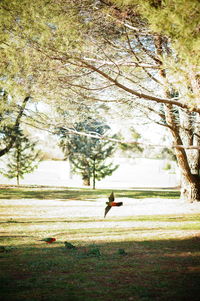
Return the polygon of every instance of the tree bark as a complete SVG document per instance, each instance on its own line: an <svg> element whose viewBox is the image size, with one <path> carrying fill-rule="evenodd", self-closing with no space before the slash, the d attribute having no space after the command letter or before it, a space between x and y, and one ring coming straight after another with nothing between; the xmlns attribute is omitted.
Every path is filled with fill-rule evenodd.
<svg viewBox="0 0 200 301"><path fill-rule="evenodd" d="M183 177L182 182L181 198L190 202L196 201L200 201L200 152L197 148L196 150L186 150L186 154L189 166L190 172L190 177L186 178ZM184 129L181 132L183 142L189 144L187 145L192 145L199 146L200 144L200 117L198 113L196 116L196 125L194 130L191 123L191 117L192 117L190 112L186 113L182 112L181 124L181 128Z"/></svg>
<svg viewBox="0 0 200 301"><path fill-rule="evenodd" d="M193 176L193 181L191 181L189 182L182 178L181 199L191 202L197 201L200 202L200 177L198 176Z"/></svg>
<svg viewBox="0 0 200 301"><path fill-rule="evenodd" d="M175 148L175 152L178 164L181 171L182 176L181 191L181 198L190 202L200 201L200 177L199 173L200 169L200 152L198 149L192 150L186 150L182 148ZM179 145L183 144L183 140L187 140L187 144L190 139L190 144L194 145L199 145L200 138L196 134L195 136L195 131L192 131L192 136L197 138L191 138L190 132L186 130L187 136L185 132L181 139L180 129L174 121L173 110L173 106L168 105L165 109L167 123L171 126L169 127L173 137L174 143Z"/></svg>
<svg viewBox="0 0 200 301"><path fill-rule="evenodd" d="M95 162L95 158L94 156L93 163L93 189L95 189L96 179L96 167Z"/></svg>
<svg viewBox="0 0 200 301"><path fill-rule="evenodd" d="M90 174L89 166L85 166L85 169L82 173L82 178L84 187L85 186L90 186L90 177L91 179Z"/></svg>
<svg viewBox="0 0 200 301"><path fill-rule="evenodd" d="M89 176L83 176L82 180L83 178L83 185L86 186L90 186L90 180Z"/></svg>
<svg viewBox="0 0 200 301"><path fill-rule="evenodd" d="M181 198L190 202L200 201L200 177L199 173L200 169L200 149L190 150L186 150L182 148L175 147L175 153L179 167L181 171L182 176L181 191ZM183 111L182 109L179 109L179 120L176 120L176 113L173 113L178 109L172 104L165 104L165 116L168 127L172 135L173 139L175 145L181 145L185 144L189 145L198 146L200 145L200 127L198 124L194 129L192 122L192 118L191 113L187 110ZM156 51L159 56L163 56L163 47L162 45L163 41L161 36L157 36L155 39L155 45ZM170 87L167 81L167 75L165 69L161 68L160 71L160 75L164 81L166 87ZM166 88L164 92L166 97L170 97L170 91ZM200 115L196 112L197 125L200 120ZM160 65L162 68L162 63Z"/></svg>
<svg viewBox="0 0 200 301"><path fill-rule="evenodd" d="M19 187L20 182L19 184L19 175L17 175L17 184Z"/></svg>

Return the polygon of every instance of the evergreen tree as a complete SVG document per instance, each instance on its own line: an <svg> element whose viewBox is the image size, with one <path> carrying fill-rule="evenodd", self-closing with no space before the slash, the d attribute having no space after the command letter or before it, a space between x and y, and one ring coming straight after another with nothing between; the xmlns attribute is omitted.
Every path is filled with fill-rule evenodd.
<svg viewBox="0 0 200 301"><path fill-rule="evenodd" d="M30 173L36 168L37 168L39 160L39 151L35 151L36 142L31 142L28 137L25 136L22 132L23 131L18 131L17 135L16 136L16 140L14 145L10 152L8 154L8 162L6 170L1 171L1 173L5 176L10 179L15 178L17 179L17 183L19 186L19 182L20 178L23 179L25 174Z"/></svg>
<svg viewBox="0 0 200 301"><path fill-rule="evenodd" d="M4 155L9 152L9 151L13 146L16 140L17 134L19 130L21 120L30 97L25 97L22 103L18 106L14 103L12 98L4 89L0 88L0 157Z"/></svg>
<svg viewBox="0 0 200 301"><path fill-rule="evenodd" d="M107 176L112 174L118 167L118 165L114 165L111 163L106 163L107 158L112 156L116 149L116 144L110 141L106 141L99 139L94 138L88 135L81 135L69 134L66 130L60 129L60 134L61 140L60 144L65 154L65 159L69 159L72 166L72 171L80 173L82 177L84 184L89 186L91 178L93 179L93 189L95 189L96 180L100 180ZM93 119L88 119L84 121L76 123L75 127L78 132L90 133L101 136L110 128L104 123L97 121Z"/></svg>

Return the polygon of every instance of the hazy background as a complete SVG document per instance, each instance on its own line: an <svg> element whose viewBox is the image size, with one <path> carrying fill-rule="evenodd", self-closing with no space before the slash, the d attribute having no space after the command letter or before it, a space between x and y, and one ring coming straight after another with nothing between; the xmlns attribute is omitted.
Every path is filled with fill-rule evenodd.
<svg viewBox="0 0 200 301"><path fill-rule="evenodd" d="M112 176L108 176L96 183L96 188L101 188L105 187L108 188L116 187L120 188L143 187L177 187L180 183L180 176L175 162L166 160L138 158L130 159L129 158L112 158L113 162L120 165L118 169L114 172ZM68 161L52 161L48 160L40 162L38 168L32 173L25 175L24 179L20 179L20 184L41 185L76 187L82 187L82 178L78 175L72 175L70 172L70 167ZM16 179L10 180L0 175L0 184L16 184ZM171 164L171 169L167 170L165 169L167 164ZM0 167L3 167L3 162L1 162Z"/></svg>

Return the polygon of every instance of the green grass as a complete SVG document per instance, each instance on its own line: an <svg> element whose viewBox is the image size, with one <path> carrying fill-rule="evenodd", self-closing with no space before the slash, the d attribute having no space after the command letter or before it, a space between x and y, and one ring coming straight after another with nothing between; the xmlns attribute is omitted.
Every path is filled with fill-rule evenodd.
<svg viewBox="0 0 200 301"><path fill-rule="evenodd" d="M25 198L40 199L51 199L74 200L94 200L100 197L107 197L113 191L109 189L98 189L94 190L90 189L62 189L36 188L23 188L25 187L17 188L4 188L6 187L0 189L0 199L21 199ZM123 197L140 199L147 198L179 198L181 193L177 190L160 190L156 191L150 190L116 190L115 193L117 197Z"/></svg>
<svg viewBox="0 0 200 301"><path fill-rule="evenodd" d="M1 255L2 278L1 281L1 296L7 300L105 300L198 300L199 294L199 241L194 238L181 240L177 239L153 240L121 242L105 242L96 244L101 253L101 256L90 255L88 251L91 247L87 244L79 245L78 250L69 250L65 249L64 244L58 244L47 246L36 244L34 248L28 245L17 248L7 253ZM120 248L126 250L127 255L123 256L116 251Z"/></svg>
<svg viewBox="0 0 200 301"><path fill-rule="evenodd" d="M200 268L200 238L199 234L200 224L199 213L164 215L148 215L101 218L97 217L45 218L36 215L33 219L22 214L21 207L16 206L11 201L4 205L4 214L1 218L1 240L0 245L6 247L0 254L0 268L1 283L0 288L2 301L100 301L127 301L131 300L138 301L168 301L199 300L200 288L199 284ZM107 196L110 191L106 190L91 191L87 190L56 190L52 190L46 190L33 190L34 199L38 195L44 195L46 199L53 199L52 194L57 199L71 199L72 195L79 200L80 193L83 200L93 199L94 203L97 198ZM167 191L159 191L131 191L119 190L115 193L122 197L159 197ZM31 196L31 189L7 189L0 195L5 199L5 195L10 195L10 200L18 198L27 198L27 194ZM40 241L41 237L55 236L58 240L50 245ZM6 206L16 214L20 210L18 215L12 220L6 214ZM64 241L72 243L77 249L66 249ZM178 197L178 191L166 192L170 198ZM92 222L92 228L85 227ZM127 226L123 226L123 222L128 222ZM28 204L26 199L24 205Z"/></svg>

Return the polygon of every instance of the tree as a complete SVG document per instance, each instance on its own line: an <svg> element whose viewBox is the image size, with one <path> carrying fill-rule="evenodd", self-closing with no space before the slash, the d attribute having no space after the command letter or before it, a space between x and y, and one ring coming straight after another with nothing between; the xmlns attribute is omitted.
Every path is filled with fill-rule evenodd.
<svg viewBox="0 0 200 301"><path fill-rule="evenodd" d="M156 55L159 59L158 63L160 67L159 75L164 85L164 96L170 98L178 98L181 104L188 103L190 108L182 110L180 106L176 106L172 103L164 105L164 126L168 127L172 135L175 144L192 146L190 149L180 147L175 148L175 153L182 175L182 197L188 200L200 200L200 121L199 102L200 90L199 71L200 53L199 48L200 42L199 29L200 7L200 2L195 0L183 1L150 1L129 1L129 4L137 5L137 8L143 17L147 19L150 26L157 34L154 39ZM140 39L143 49L147 50L143 42ZM189 18L192 22L187 22ZM150 51L146 52L150 55ZM154 62L156 58L154 55Z"/></svg>
<svg viewBox="0 0 200 301"><path fill-rule="evenodd" d="M10 26L5 22L2 28L5 34L5 28L9 28L4 44L9 40L12 44L23 43L30 56L30 49L34 49L39 56L44 58L44 63L41 59L40 70L45 70L47 86L50 87L52 83L56 86L57 98L67 93L66 101L91 105L95 102L103 102L107 105L109 101L116 104L123 103L130 110L143 112L143 117L149 118L154 122L168 128L173 140L173 146L181 172L183 176L182 193L188 200L200 200L199 172L200 168L200 128L199 85L199 27L198 22L200 9L198 0L171 1L151 0L142 1L136 0L103 0L95 1L85 0L72 1L66 0L62 1L48 2L43 9L31 2L31 9L26 0L16 6L16 1L3 0L2 4L5 15L4 20L13 20ZM47 76L49 68L52 76ZM73 42L76 35L78 43ZM34 22L36 15L38 22ZM190 23L188 16L192 16ZM15 39L10 37L11 32Z"/></svg>
<svg viewBox="0 0 200 301"><path fill-rule="evenodd" d="M2 89L1 91L1 95L0 100L1 100L0 121L0 133L1 137L0 146L1 146L0 153L0 157L8 153L15 143L17 137L17 133L19 130L21 120L30 97L26 97L22 102L23 103L16 108L16 104L14 104L10 99L9 101L9 96L7 92Z"/></svg>
<svg viewBox="0 0 200 301"><path fill-rule="evenodd" d="M107 176L111 175L117 168L118 166L111 163L106 163L107 159L112 156L116 149L116 144L110 141L103 141L86 135L82 136L73 134L69 134L65 129L60 129L60 136L61 140L60 144L65 154L65 159L69 159L73 167L73 172L77 172L81 174L83 181L84 185L90 185L91 177L93 180L93 189L95 189L96 180L100 180ZM91 118L88 118L86 121L80 122L75 125L75 129L80 132L81 131L85 133L92 133L98 135L102 135L110 128L104 123Z"/></svg>
<svg viewBox="0 0 200 301"><path fill-rule="evenodd" d="M193 66L189 59L189 64L184 64L184 57L175 52L167 38L159 33L152 33L141 27L136 29L131 23L133 16L131 12L128 18L122 19L122 12L117 9L118 16L117 21L123 25L124 33L121 29L118 39L112 37L106 45L109 46L111 55L104 52L105 56L97 52L96 57L84 58L73 58L77 63L81 62L83 68L91 70L98 75L95 76L104 79L104 87L109 87L109 83L113 85L122 92L122 90L128 95L138 97L144 101L135 101L135 98L131 100L136 104L142 107L143 112L148 112L154 115L154 120L159 124L157 119L159 116L165 119L165 124L161 123L160 124L168 128L172 135L176 157L181 171L183 180L182 185L182 197L191 201L200 200L200 177L199 173L200 167L200 138L199 117L200 109L198 99L199 94L198 81L197 64L199 57L199 52L197 52L197 43L193 51L194 57L192 60ZM136 71L133 74L132 69L137 67L142 68L143 73L146 73L147 83L151 88L148 93L140 92L138 88L134 89L134 84L138 82ZM187 80L183 84L177 81L176 75L182 73ZM163 115L158 110L159 106L153 105L153 103L165 105ZM144 83L138 87L144 91L148 89ZM135 62L131 61L127 62L127 57L135 58ZM85 83L84 88L89 90L89 86ZM194 27L198 31L197 22ZM99 84L95 88L100 90ZM122 37L124 37L124 42L122 45ZM121 54L117 56L116 50ZM180 71L182 65L184 72ZM178 96L174 96L174 90ZM193 1L198 6L197 1ZM102 84L102 80L97 82ZM154 95L156 90L158 95ZM173 73L177 68L176 74ZM105 51L107 46L104 46ZM187 55L190 55L188 50ZM193 76L190 76L190 71Z"/></svg>
<svg viewBox="0 0 200 301"><path fill-rule="evenodd" d="M55 19L59 17L59 3L56 1L50 5L44 1L36 0L33 4L28 0L17 1L15 0L2 0L0 3L0 35L1 39L0 64L0 85L9 96L12 95L12 110L13 114L12 118L15 118L17 110L19 111L14 128L17 128L19 123L25 115L28 122L31 126L36 126L44 128L50 127L50 119L45 116L42 111L37 111L37 116L32 117L32 111L27 109L27 100L33 99L31 105L39 102L43 104L47 102L50 107L52 105L51 101L59 107L62 99L55 96L58 93L57 84L53 77L57 72L58 65L57 61L52 60L43 53L43 47L49 49L46 43L48 39L52 42L52 35L56 29L53 22L55 13ZM3 145L0 155L4 155L13 145L15 135L12 134L14 130L10 129L9 134L9 139L6 139L6 145ZM71 37L71 44L75 43L74 41L75 33L75 27L68 21L68 26L73 28L74 33ZM66 22L62 19L64 28L60 29L60 34L64 36L63 32L67 31L66 26ZM60 49L58 45L48 45ZM78 35L75 39L78 42ZM27 114L24 114L25 108Z"/></svg>
<svg viewBox="0 0 200 301"><path fill-rule="evenodd" d="M36 168L37 168L39 160L39 152L35 150L36 142L31 142L28 137L27 137L23 134L21 130L18 130L18 132L16 132L16 139L13 147L11 151L9 152L8 157L8 162L6 170L1 171L1 173L5 176L10 179L15 178L17 179L17 183L19 186L19 182L20 178L23 179L25 174L30 173Z"/></svg>

